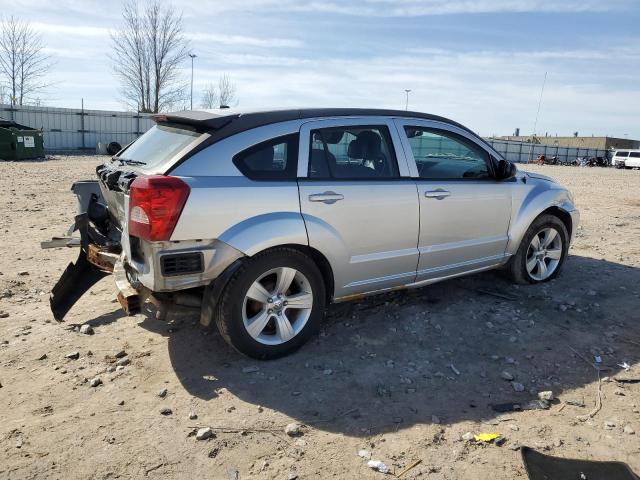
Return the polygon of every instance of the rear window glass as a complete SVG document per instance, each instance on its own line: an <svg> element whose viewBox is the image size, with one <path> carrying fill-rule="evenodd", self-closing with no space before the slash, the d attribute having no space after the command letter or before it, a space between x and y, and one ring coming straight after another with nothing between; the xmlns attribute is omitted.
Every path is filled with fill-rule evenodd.
<svg viewBox="0 0 640 480"><path fill-rule="evenodd" d="M627 157L629 153L628 151L619 151L614 155L617 157Z"/></svg>
<svg viewBox="0 0 640 480"><path fill-rule="evenodd" d="M139 165L139 169L148 170L165 162L196 139L201 134L191 130L163 125L155 125L121 153L116 159L121 161L128 162Z"/></svg>
<svg viewBox="0 0 640 480"><path fill-rule="evenodd" d="M233 158L233 164L247 177L254 180L274 180L295 179L297 175L298 139L298 134L291 134L266 141L251 147L237 154Z"/></svg>
<svg viewBox="0 0 640 480"><path fill-rule="evenodd" d="M630 152L629 157L640 158L640 152Z"/></svg>

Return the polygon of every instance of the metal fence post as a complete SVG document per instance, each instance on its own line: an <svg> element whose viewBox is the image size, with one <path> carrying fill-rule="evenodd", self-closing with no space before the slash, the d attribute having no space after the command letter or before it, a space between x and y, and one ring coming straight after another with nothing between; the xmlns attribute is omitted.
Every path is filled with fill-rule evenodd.
<svg viewBox="0 0 640 480"><path fill-rule="evenodd" d="M81 131L82 147L83 151L86 147L85 142L85 125L84 114L85 116L84 109L84 102L82 97L81 102Z"/></svg>
<svg viewBox="0 0 640 480"><path fill-rule="evenodd" d="M522 161L522 154L523 142L520 142L519 148L518 161L519 162L521 163ZM508 148L508 144L507 142L505 148L509 149Z"/></svg>

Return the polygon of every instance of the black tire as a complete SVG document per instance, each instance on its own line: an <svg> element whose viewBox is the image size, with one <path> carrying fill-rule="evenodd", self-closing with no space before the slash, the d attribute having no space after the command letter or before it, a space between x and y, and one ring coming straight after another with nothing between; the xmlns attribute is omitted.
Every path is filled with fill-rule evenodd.
<svg viewBox="0 0 640 480"><path fill-rule="evenodd" d="M326 298L324 281L316 264L307 256L295 249L284 247L278 247L259 254L244 261L225 286L216 307L214 314L215 321L220 333L227 343L244 355L262 360L274 359L292 353L298 349L318 332L325 309ZM248 289L260 276L272 269L280 267L287 267L296 269L305 276L310 285L313 296L313 302L310 315L304 327L291 339L284 343L276 345L267 345L256 340L246 330L243 320L244 299Z"/></svg>
<svg viewBox="0 0 640 480"><path fill-rule="evenodd" d="M516 253L507 264L504 270L507 275L514 283L523 284L532 284L546 282L556 278L563 266L567 256L569 243L569 235L566 226L558 217L548 214L542 214L534 220L525 234ZM550 276L543 280L538 280L531 277L526 267L526 257L529 246L534 236L546 227L551 227L555 228L561 237L562 243L562 254L559 262L555 270Z"/></svg>
<svg viewBox="0 0 640 480"><path fill-rule="evenodd" d="M107 153L112 156L117 154L121 149L122 151L122 146L117 142L110 142L107 147Z"/></svg>

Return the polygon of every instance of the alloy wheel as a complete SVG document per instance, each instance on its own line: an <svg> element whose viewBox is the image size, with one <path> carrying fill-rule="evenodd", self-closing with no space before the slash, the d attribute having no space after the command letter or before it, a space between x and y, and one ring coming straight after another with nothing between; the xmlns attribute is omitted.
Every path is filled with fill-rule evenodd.
<svg viewBox="0 0 640 480"><path fill-rule="evenodd" d="M532 239L528 248L526 258L526 269L531 278L537 281L542 281L547 279L554 273L558 266L562 257L563 247L561 235L554 227L547 227L538 232Z"/></svg>
<svg viewBox="0 0 640 480"><path fill-rule="evenodd" d="M246 330L253 339L263 344L270 345L277 345L285 343L293 338L303 329L311 314L313 303L313 294L309 281L301 272L293 268L281 267L267 271L255 280L246 292L242 308L242 318Z"/></svg>

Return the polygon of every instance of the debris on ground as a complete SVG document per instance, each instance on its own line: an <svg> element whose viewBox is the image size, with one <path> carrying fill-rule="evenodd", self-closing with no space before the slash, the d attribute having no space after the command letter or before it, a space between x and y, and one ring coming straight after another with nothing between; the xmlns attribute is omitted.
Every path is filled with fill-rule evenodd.
<svg viewBox="0 0 640 480"><path fill-rule="evenodd" d="M497 438L501 436L501 434L499 433L495 433L483 432L485 433L480 433L474 436L475 441L480 442L487 442L485 443L491 442Z"/></svg>
<svg viewBox="0 0 640 480"><path fill-rule="evenodd" d="M297 423L291 423L287 424L284 430L285 432L288 436L293 437L298 436L302 434L301 425Z"/></svg>
<svg viewBox="0 0 640 480"><path fill-rule="evenodd" d="M381 473L386 474L390 473L390 470L388 466L383 462L379 460L369 460L367 463L368 467Z"/></svg>
<svg viewBox="0 0 640 480"><path fill-rule="evenodd" d="M550 402L554 400L554 395L552 391L540 391L542 392L538 392L538 398L543 401Z"/></svg>
<svg viewBox="0 0 640 480"><path fill-rule="evenodd" d="M209 427L204 427L206 428L199 428L196 434L196 439L199 440L206 440L214 436L213 430Z"/></svg>
<svg viewBox="0 0 640 480"><path fill-rule="evenodd" d="M92 326L88 324L84 324L80 327L79 331L81 334L88 335L92 335L94 334L94 330Z"/></svg>

